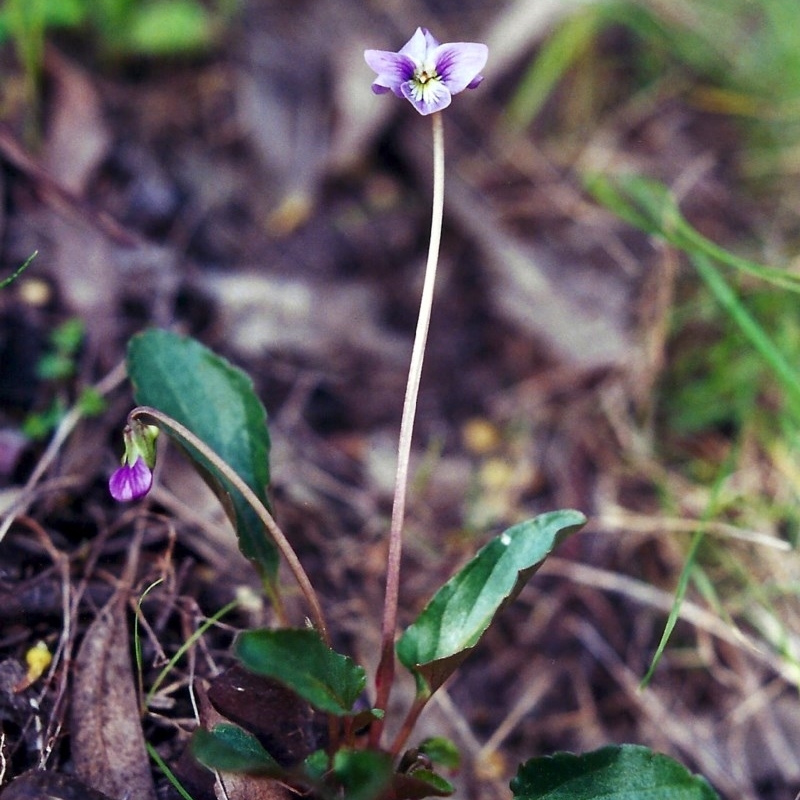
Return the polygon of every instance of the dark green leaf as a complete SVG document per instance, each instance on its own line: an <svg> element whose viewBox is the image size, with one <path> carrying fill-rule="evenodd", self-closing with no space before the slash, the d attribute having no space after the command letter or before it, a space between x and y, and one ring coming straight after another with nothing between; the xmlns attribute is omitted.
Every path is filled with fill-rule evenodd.
<svg viewBox="0 0 800 800"><path fill-rule="evenodd" d="M234 646L235 655L247 669L278 681L294 691L315 708L339 716L350 714L356 701L364 689L366 678L364 669L351 659L327 647L317 632L309 629L283 629L246 631L238 636Z"/></svg>
<svg viewBox="0 0 800 800"><path fill-rule="evenodd" d="M633 745L607 747L582 755L561 753L548 757L532 759L521 766L516 777L510 783L515 800L641 800L646 797L655 800L715 800L717 795L703 777L691 775L681 764L666 756L655 753L648 748Z"/></svg>
<svg viewBox="0 0 800 800"><path fill-rule="evenodd" d="M194 731L191 742L191 750L196 759L208 768L230 772L267 775L277 775L282 773L282 768L261 745L256 737L237 726L227 723L219 723L210 732L200 727Z"/></svg>
<svg viewBox="0 0 800 800"><path fill-rule="evenodd" d="M547 556L562 539L585 524L586 518L579 511L565 510L544 514L510 528L487 544L468 564L439 590L417 619L403 634L397 644L398 659L416 675L421 691L435 691L447 678L478 642L500 609L514 597Z"/></svg>
<svg viewBox="0 0 800 800"><path fill-rule="evenodd" d="M127 364L137 403L153 407L174 418L210 446L248 485L262 502L267 505L266 489L269 483L269 460L270 440L266 425L266 412L246 374L196 341L168 331L153 329L133 337L129 343ZM184 448L220 498L236 529L242 553L256 564L263 577L272 583L277 575L278 551L253 510L240 494L192 447L183 442Z"/></svg>
<svg viewBox="0 0 800 800"><path fill-rule="evenodd" d="M375 800L389 784L393 774L391 758L387 753L367 750L339 750L334 757L334 773L344 791L344 796L349 800Z"/></svg>

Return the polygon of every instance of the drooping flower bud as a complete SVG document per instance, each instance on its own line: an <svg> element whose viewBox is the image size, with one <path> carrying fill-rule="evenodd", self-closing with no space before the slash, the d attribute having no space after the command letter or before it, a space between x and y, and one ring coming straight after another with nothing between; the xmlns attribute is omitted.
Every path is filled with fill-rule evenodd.
<svg viewBox="0 0 800 800"><path fill-rule="evenodd" d="M109 491L114 499L121 502L126 502L139 499L148 493L152 485L153 477L152 472L156 459L156 441L159 431L157 427L134 420L125 427L123 434L125 445L125 451L121 461L122 465L109 478Z"/></svg>

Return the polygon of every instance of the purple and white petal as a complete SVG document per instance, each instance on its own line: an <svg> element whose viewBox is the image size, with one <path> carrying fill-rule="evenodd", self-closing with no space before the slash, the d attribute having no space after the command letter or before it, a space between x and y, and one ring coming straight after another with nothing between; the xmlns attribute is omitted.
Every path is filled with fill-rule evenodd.
<svg viewBox="0 0 800 800"><path fill-rule="evenodd" d="M475 88L483 79L480 73L487 61L488 49L484 44L465 42L440 44L428 29L419 27L411 38L397 53L379 50L365 50L365 62L378 74L372 85L373 93L380 94L390 91L409 100L420 114L427 115L443 109L450 105L453 95L467 88Z"/></svg>
<svg viewBox="0 0 800 800"><path fill-rule="evenodd" d="M409 56L389 51L375 50L366 50L364 54L365 60L369 67L375 71L378 76L371 87L376 94L384 93L389 90L393 91L397 96L402 96L399 87L413 76L415 68L415 64Z"/></svg>
<svg viewBox="0 0 800 800"><path fill-rule="evenodd" d="M133 465L123 465L112 474L109 480L109 491L113 498L120 502L127 502L138 499L146 495L152 486L153 478L151 470L145 463L143 458L138 457Z"/></svg>
<svg viewBox="0 0 800 800"><path fill-rule="evenodd" d="M430 45L429 41L436 41L430 34L428 30L418 27L411 39L399 50L399 54L409 57L418 65L423 64L427 56Z"/></svg>
<svg viewBox="0 0 800 800"><path fill-rule="evenodd" d="M468 87L473 88L481 78L480 73L486 63L488 56L488 48L485 44L459 42L440 45L432 54L437 72L443 82L453 94L459 93Z"/></svg>
<svg viewBox="0 0 800 800"><path fill-rule="evenodd" d="M426 83L421 85L417 81L411 80L401 86L403 96L410 101L421 115L427 115L442 110L450 105L452 98L451 93L445 84L437 80L430 80Z"/></svg>
<svg viewBox="0 0 800 800"><path fill-rule="evenodd" d="M379 79L377 79L372 83L371 88L374 94L384 94L392 91L391 87L385 85L381 83Z"/></svg>

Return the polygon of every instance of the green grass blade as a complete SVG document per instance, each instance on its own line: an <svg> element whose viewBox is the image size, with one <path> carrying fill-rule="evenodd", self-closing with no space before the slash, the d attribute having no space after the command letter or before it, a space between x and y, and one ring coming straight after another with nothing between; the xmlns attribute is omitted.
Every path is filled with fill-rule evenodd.
<svg viewBox="0 0 800 800"><path fill-rule="evenodd" d="M512 130L519 130L528 126L540 111L558 82L572 65L588 48L596 37L598 24L598 14L593 8L582 13L571 16L542 46L538 55L528 68L506 110L506 122Z"/></svg>
<svg viewBox="0 0 800 800"><path fill-rule="evenodd" d="M29 266L38 254L38 251L34 251L25 261L22 265L15 270L11 275L0 281L0 289L4 288L18 278Z"/></svg>
<svg viewBox="0 0 800 800"><path fill-rule="evenodd" d="M145 742L146 746L147 752L161 770L173 787L184 800L194 800L193 796L186 790L153 746L149 742Z"/></svg>
<svg viewBox="0 0 800 800"><path fill-rule="evenodd" d="M687 557L678 580L674 601L660 640L647 671L640 684L640 688L646 687L652 678L668 643L677 622L690 580L694 573L699 549L705 537L704 524L716 514L717 501L721 488L733 469L737 451L734 447L723 465L713 486L707 507L700 522L700 526L693 536Z"/></svg>
<svg viewBox="0 0 800 800"><path fill-rule="evenodd" d="M743 304L740 299L712 263L710 259L701 253L692 253L691 259L699 274L722 308L727 312L749 342L765 361L786 393L791 409L800 421L800 382L797 367L790 364L780 350Z"/></svg>
<svg viewBox="0 0 800 800"><path fill-rule="evenodd" d="M147 694L145 701L145 706L149 705L161 685L175 665L188 650L210 627L218 622L221 618L239 605L239 600L234 600L224 606L212 616L207 619L181 646L160 672Z"/></svg>
<svg viewBox="0 0 800 800"><path fill-rule="evenodd" d="M596 200L633 226L660 238L692 256L698 255L706 257L790 291L800 292L800 276L790 271L761 264L738 256L726 250L700 234L683 216L673 196L667 187L657 181L637 175L607 176L603 175L589 175L585 177L585 187Z"/></svg>

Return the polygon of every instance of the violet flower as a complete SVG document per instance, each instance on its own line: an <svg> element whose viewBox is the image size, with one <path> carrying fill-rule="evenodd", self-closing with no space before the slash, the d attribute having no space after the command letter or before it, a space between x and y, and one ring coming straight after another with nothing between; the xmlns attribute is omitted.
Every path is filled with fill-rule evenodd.
<svg viewBox="0 0 800 800"><path fill-rule="evenodd" d="M132 465L124 464L113 473L109 480L109 490L113 498L121 503L139 499L147 494L152 486L153 478L152 472L140 455Z"/></svg>
<svg viewBox="0 0 800 800"><path fill-rule="evenodd" d="M411 39L397 52L377 50L365 50L365 61L378 75L372 85L373 92L380 94L392 91L395 95L408 99L420 114L425 115L442 110L451 104L452 96L468 88L474 88L484 79L480 73L487 61L488 49L485 44L462 42L440 44L426 28L418 28Z"/></svg>
<svg viewBox="0 0 800 800"><path fill-rule="evenodd" d="M146 425L135 420L125 427L123 434L125 445L125 452L122 458L122 465L109 478L109 491L113 498L121 503L139 499L146 495L152 486L153 478L152 470L155 465L156 452L155 443L159 430L156 426Z"/></svg>

